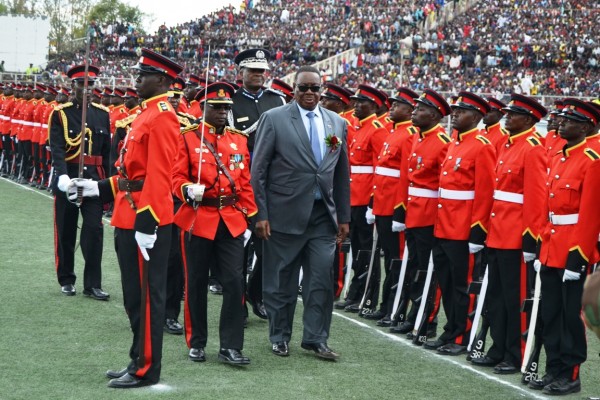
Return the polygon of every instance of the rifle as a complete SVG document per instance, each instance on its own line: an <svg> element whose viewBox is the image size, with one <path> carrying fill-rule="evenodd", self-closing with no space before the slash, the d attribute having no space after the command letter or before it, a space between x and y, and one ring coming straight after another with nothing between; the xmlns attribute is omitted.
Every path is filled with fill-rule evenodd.
<svg viewBox="0 0 600 400"><path fill-rule="evenodd" d="M400 272L398 281L395 287L396 291L392 309L391 320L398 323L404 322L406 315L406 311L408 304L407 290L404 290L406 273L408 262L408 246L406 242L405 243L403 254L401 262ZM391 260L390 270L393 270L393 264L400 260Z"/></svg>
<svg viewBox="0 0 600 400"><path fill-rule="evenodd" d="M489 269L486 267L482 282L472 282L469 286L468 292L472 294L478 294L477 305L470 333L469 343L467 347L468 352L467 359L469 362L471 359L483 357L485 348L485 342L489 325L488 321L484 318L481 330L477 334L477 329L484 309L485 299L488 283L488 277ZM475 348L473 348L473 343L476 343Z"/></svg>
<svg viewBox="0 0 600 400"><path fill-rule="evenodd" d="M419 308L414 327L412 332L413 336L413 344L421 346L427 339L427 331L429 320L428 322L430 312L429 308L433 303L433 297L435 282L432 278L434 269L432 252L430 256L422 295L421 295Z"/></svg>
<svg viewBox="0 0 600 400"><path fill-rule="evenodd" d="M78 179L83 179L84 168L85 139L87 120L87 95L89 83L89 66L90 44L90 31L89 27L86 33L86 48L84 60L84 73L83 92L82 107L81 130L79 152L78 175ZM77 208L81 206L83 199L83 187L77 187L77 197L76 202Z"/></svg>
<svg viewBox="0 0 600 400"><path fill-rule="evenodd" d="M373 266L377 248L378 236L378 232L375 226L373 229L373 240L371 253L370 258L369 266L366 278L365 290L362 297L361 301L359 305L359 313L363 308L368 295L370 294L370 283L373 270Z"/></svg>
<svg viewBox="0 0 600 400"><path fill-rule="evenodd" d="M541 335L536 333L539 306L541 294L541 282L540 273L536 271L535 285L533 299L528 299L524 301L522 308L523 311L531 302L531 313L529 325L527 332L524 333L527 337L522 366L521 365L522 381L525 383L531 380L537 379L537 374L540 354L542 344Z"/></svg>
<svg viewBox="0 0 600 400"><path fill-rule="evenodd" d="M5 151L1 151L0 158L0 172L4 169L5 153Z"/></svg>

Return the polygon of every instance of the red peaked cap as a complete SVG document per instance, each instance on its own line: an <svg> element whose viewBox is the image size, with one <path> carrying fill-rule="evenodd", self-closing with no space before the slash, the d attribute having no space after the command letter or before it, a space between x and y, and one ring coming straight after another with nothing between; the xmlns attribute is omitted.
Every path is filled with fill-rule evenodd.
<svg viewBox="0 0 600 400"><path fill-rule="evenodd" d="M396 95L388 98L392 102L399 102L408 104L414 107L416 103L415 99L418 98L418 94L410 89L405 87L400 87L398 90Z"/></svg>
<svg viewBox="0 0 600 400"><path fill-rule="evenodd" d="M176 78L179 73L183 70L183 66L182 66L169 58L151 50L146 48L141 49L142 54L137 65L133 67L141 72L150 73L157 73L164 74L174 79Z"/></svg>
<svg viewBox="0 0 600 400"><path fill-rule="evenodd" d="M595 127L600 121L600 109L592 103L585 102L574 98L566 98L564 101L564 107L559 115L565 118L574 120L580 122L591 122Z"/></svg>
<svg viewBox="0 0 600 400"><path fill-rule="evenodd" d="M113 96L120 97L124 97L126 91L120 88L115 88L113 92Z"/></svg>
<svg viewBox="0 0 600 400"><path fill-rule="evenodd" d="M67 75L70 79L75 80L83 80L85 77L85 65L78 65L73 67L67 71ZM90 64L88 67L88 80L93 81L96 79L99 73L99 68Z"/></svg>
<svg viewBox="0 0 600 400"><path fill-rule="evenodd" d="M458 97L455 103L451 105L451 108L459 108L477 111L484 115L488 113L491 109L488 101L473 93L465 91L461 91L458 93Z"/></svg>
<svg viewBox="0 0 600 400"><path fill-rule="evenodd" d="M351 98L354 94L353 92L347 89L337 85L330 83L326 83L326 91L322 93L322 97L328 98L330 99L342 101L346 105L350 104Z"/></svg>
<svg viewBox="0 0 600 400"><path fill-rule="evenodd" d="M425 89L419 97L415 99L415 101L436 109L441 113L442 117L448 116L451 112L451 108L443 97L432 89Z"/></svg>
<svg viewBox="0 0 600 400"><path fill-rule="evenodd" d="M355 94L350 98L360 100L369 100L375 103L379 108L386 102L387 96L386 94L375 88L368 85L360 84Z"/></svg>
<svg viewBox="0 0 600 400"><path fill-rule="evenodd" d="M103 96L102 95L102 91L98 88L94 88L93 91L93 95L99 97Z"/></svg>
<svg viewBox="0 0 600 400"><path fill-rule="evenodd" d="M137 91L133 88L130 87L126 88L124 97L133 98L138 98L138 96Z"/></svg>
<svg viewBox="0 0 600 400"><path fill-rule="evenodd" d="M208 85L205 90L201 91L201 97L198 98L198 101L201 102L205 101L210 104L233 104L232 98L235 92L234 87L227 83L223 82L217 82Z"/></svg>
<svg viewBox="0 0 600 400"><path fill-rule="evenodd" d="M505 111L509 111L517 113L530 115L538 121L542 119L548 112L546 108L539 103L534 99L515 93L511 94L511 100L508 105L508 106L504 108Z"/></svg>
<svg viewBox="0 0 600 400"><path fill-rule="evenodd" d="M493 97L485 97L488 102L488 103L491 108L491 110L495 110L499 111L504 114L506 112L503 110L507 105L501 101Z"/></svg>
<svg viewBox="0 0 600 400"><path fill-rule="evenodd" d="M293 97L293 88L285 82L279 79L275 78L274 78L271 83L271 89L275 90L282 93L286 96Z"/></svg>

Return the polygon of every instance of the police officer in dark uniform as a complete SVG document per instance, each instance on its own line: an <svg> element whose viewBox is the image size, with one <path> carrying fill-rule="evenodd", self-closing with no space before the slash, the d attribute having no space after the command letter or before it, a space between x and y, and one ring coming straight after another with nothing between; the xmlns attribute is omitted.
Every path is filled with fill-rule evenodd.
<svg viewBox="0 0 600 400"><path fill-rule="evenodd" d="M229 125L248 134L248 148L252 157L255 135L259 118L263 113L273 108L281 106L285 103L284 99L273 91L264 89L265 79L265 73L269 68L268 61L270 54L266 49L249 49L239 53L234 60L241 70L242 78L242 87L236 91L233 97L233 107L230 116ZM262 319L268 318L262 301L262 264L261 243L253 236L251 243L257 256L256 262L248 281L247 295L246 299L252 303L254 313ZM245 260L252 259L251 252L247 246ZM246 265L243 272L246 274Z"/></svg>
<svg viewBox="0 0 600 400"><path fill-rule="evenodd" d="M83 222L81 229L80 244L85 261L83 295L99 300L108 300L110 295L101 289L101 265L103 244L102 203L98 198L85 198L79 207L68 200L66 194L71 178L78 178L80 157L84 157L83 178L97 180L104 178L109 166L110 138L108 110L104 107L91 102L87 102L86 118L87 126L82 138L82 110L83 98L88 95L84 86L85 68L82 64L72 68L66 73L71 80L74 93L73 102L67 102L56 108L51 115L49 123L49 138L54 169L56 177L53 186L55 201L55 254L57 277L63 294L70 296L75 295L74 255L79 212L81 211ZM92 86L99 71L96 66L88 66L88 84ZM84 140L83 150L80 141Z"/></svg>

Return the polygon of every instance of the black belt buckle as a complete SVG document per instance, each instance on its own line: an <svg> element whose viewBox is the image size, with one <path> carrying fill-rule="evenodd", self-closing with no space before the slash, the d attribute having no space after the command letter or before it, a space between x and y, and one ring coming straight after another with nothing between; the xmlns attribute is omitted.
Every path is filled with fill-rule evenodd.
<svg viewBox="0 0 600 400"><path fill-rule="evenodd" d="M223 203L224 200L223 199L227 196L218 196L218 208L219 210L225 207Z"/></svg>

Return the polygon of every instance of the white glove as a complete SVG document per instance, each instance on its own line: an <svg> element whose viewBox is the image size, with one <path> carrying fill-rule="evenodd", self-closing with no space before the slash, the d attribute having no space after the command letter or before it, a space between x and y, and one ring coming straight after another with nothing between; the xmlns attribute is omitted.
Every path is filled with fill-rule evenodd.
<svg viewBox="0 0 600 400"><path fill-rule="evenodd" d="M525 252L523 252L523 257L525 262L529 262L535 260L535 253Z"/></svg>
<svg viewBox="0 0 600 400"><path fill-rule="evenodd" d="M205 185L197 184L193 184L188 186L187 187L187 194L189 198L194 199L194 201L199 202L201 201L205 190Z"/></svg>
<svg viewBox="0 0 600 400"><path fill-rule="evenodd" d="M566 269L565 268L563 278L563 282L568 281L575 281L580 279L581 274L578 272L574 272L570 270Z"/></svg>
<svg viewBox="0 0 600 400"><path fill-rule="evenodd" d="M392 232L402 232L406 229L406 225L403 223L396 221L392 221Z"/></svg>
<svg viewBox="0 0 600 400"><path fill-rule="evenodd" d="M68 192L67 191L71 182L71 178L66 174L63 174L58 177L58 181L57 185L58 189L64 192Z"/></svg>
<svg viewBox="0 0 600 400"><path fill-rule="evenodd" d="M244 248L248 242L249 241L251 237L252 231L248 229L246 229L243 235L244 241Z"/></svg>
<svg viewBox="0 0 600 400"><path fill-rule="evenodd" d="M539 273L542 265L540 261L537 259L536 259L533 264L534 269L536 273Z"/></svg>
<svg viewBox="0 0 600 400"><path fill-rule="evenodd" d="M371 208L369 207L368 207L365 215L367 223L368 224L370 225L374 223L375 221L375 216L374 216Z"/></svg>
<svg viewBox="0 0 600 400"><path fill-rule="evenodd" d="M472 254L474 254L480 251L484 248L484 245L481 245L469 242L468 244L469 246L469 252Z"/></svg>
<svg viewBox="0 0 600 400"><path fill-rule="evenodd" d="M99 195L98 182L90 179L85 179L75 178L70 181L67 191L69 200L73 201L77 199L77 189L82 187L82 197L98 197Z"/></svg>
<svg viewBox="0 0 600 400"><path fill-rule="evenodd" d="M152 249L157 238L157 234L151 234L153 235L146 234L136 231L135 234L135 239L138 244L141 253L143 257L146 261L149 261L149 257L147 249Z"/></svg>

